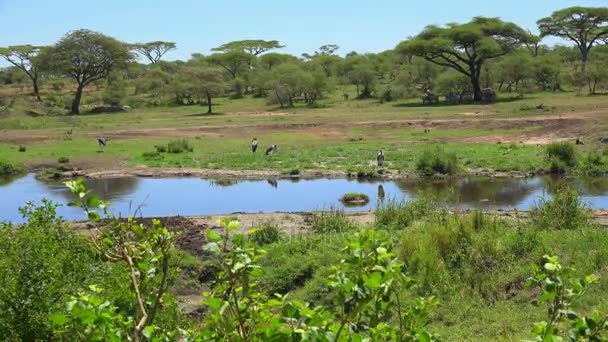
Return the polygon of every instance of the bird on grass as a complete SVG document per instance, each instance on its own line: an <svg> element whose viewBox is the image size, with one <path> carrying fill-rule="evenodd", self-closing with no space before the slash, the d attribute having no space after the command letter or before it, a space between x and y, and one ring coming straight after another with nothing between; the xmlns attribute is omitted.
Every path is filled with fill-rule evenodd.
<svg viewBox="0 0 608 342"><path fill-rule="evenodd" d="M265 155L270 155L277 151L277 145L273 145L275 144L271 145L265 152Z"/></svg>
<svg viewBox="0 0 608 342"><path fill-rule="evenodd" d="M377 160L378 166L381 167L383 166L384 158L385 158L384 154L385 153L381 150L378 151Z"/></svg>
<svg viewBox="0 0 608 342"><path fill-rule="evenodd" d="M254 137L251 143L252 152L255 153L257 149L258 145L258 141L257 138Z"/></svg>
<svg viewBox="0 0 608 342"><path fill-rule="evenodd" d="M103 138L104 137L99 137L98 139L98 143L100 147L102 146L106 146L107 142L107 139Z"/></svg>

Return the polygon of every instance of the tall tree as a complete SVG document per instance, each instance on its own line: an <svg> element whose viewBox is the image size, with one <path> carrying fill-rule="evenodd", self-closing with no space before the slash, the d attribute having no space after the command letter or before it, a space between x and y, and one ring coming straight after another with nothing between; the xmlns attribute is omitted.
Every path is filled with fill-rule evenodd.
<svg viewBox="0 0 608 342"><path fill-rule="evenodd" d="M584 69L589 57L589 52L594 45L603 39L608 39L608 7L585 7L575 6L553 12L551 16L540 19L537 23L542 37L549 36L556 36L574 42L580 51Z"/></svg>
<svg viewBox="0 0 608 342"><path fill-rule="evenodd" d="M43 50L40 55L41 61L41 67L50 72L65 76L74 78L77 85L71 108L71 114L80 114L80 104L84 88L93 82L104 79L116 68L125 66L132 58L127 45L100 33L84 29L68 32L56 45Z"/></svg>
<svg viewBox="0 0 608 342"><path fill-rule="evenodd" d="M132 44L131 48L136 52L147 58L152 64L156 63L168 52L172 50L176 49L176 43L172 42L158 41L153 42Z"/></svg>
<svg viewBox="0 0 608 342"><path fill-rule="evenodd" d="M326 55L331 55L340 48L339 47L339 46L335 44L325 44L324 46L323 44L315 54Z"/></svg>
<svg viewBox="0 0 608 342"><path fill-rule="evenodd" d="M237 51L245 51L253 56L257 56L267 51L281 48L285 47L275 40L240 40L227 43L220 46L212 49L212 51L226 52Z"/></svg>
<svg viewBox="0 0 608 342"><path fill-rule="evenodd" d="M476 17L468 23L463 24L449 23L447 27L429 26L417 36L398 45L397 50L401 53L420 56L433 63L451 68L467 76L470 80L474 95L474 99L478 101L482 100L480 77L484 62L490 59L505 55L530 39L528 33L514 23L505 22L497 18Z"/></svg>
<svg viewBox="0 0 608 342"><path fill-rule="evenodd" d="M33 92L37 100L41 101L38 82L39 76L39 67L37 57L43 47L28 45L18 45L16 46L11 46L0 48L0 55L8 62L24 72L31 81L33 88Z"/></svg>
<svg viewBox="0 0 608 342"><path fill-rule="evenodd" d="M228 51L230 52L221 53L217 53L212 55L207 58L210 63L218 65L225 69L230 75L232 79L236 79L244 70L246 66L250 64L254 58L251 54L238 50Z"/></svg>
<svg viewBox="0 0 608 342"><path fill-rule="evenodd" d="M223 91L223 85L224 79L221 70L217 69L217 67L200 67L198 68L193 68L190 73L191 80L194 82L194 88L196 94L205 98L208 109L207 114L212 113L212 98L222 95Z"/></svg>

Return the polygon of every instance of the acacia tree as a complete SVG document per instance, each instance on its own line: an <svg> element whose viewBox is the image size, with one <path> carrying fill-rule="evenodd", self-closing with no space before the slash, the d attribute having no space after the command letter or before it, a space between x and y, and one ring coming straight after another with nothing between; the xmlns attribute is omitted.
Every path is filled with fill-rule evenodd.
<svg viewBox="0 0 608 342"><path fill-rule="evenodd" d="M148 59L152 64L156 63L168 52L172 50L176 49L176 43L172 42L158 41L153 42L132 44L131 46L132 50L140 54Z"/></svg>
<svg viewBox="0 0 608 342"><path fill-rule="evenodd" d="M497 18L475 17L471 22L463 24L448 24L447 27L428 26L417 36L398 45L397 49L401 54L420 56L436 64L451 68L467 76L470 80L476 102L482 100L480 77L483 65L487 60L505 55L529 40L529 34L514 23L503 21Z"/></svg>
<svg viewBox="0 0 608 342"><path fill-rule="evenodd" d="M125 66L132 58L127 46L123 43L97 32L81 29L67 33L58 43L43 51L40 56L42 67L50 72L74 78L77 85L71 108L71 114L78 114L83 91L85 87L93 82L107 78L111 71L119 67Z"/></svg>
<svg viewBox="0 0 608 342"><path fill-rule="evenodd" d="M208 107L208 114L212 113L212 98L219 96L223 93L223 78L222 71L214 67L200 67L191 69L190 74L191 81L194 83L194 87L195 93L206 98L206 103Z"/></svg>
<svg viewBox="0 0 608 342"><path fill-rule="evenodd" d="M212 49L212 51L226 52L235 51L245 51L253 56L257 56L267 51L281 48L285 47L275 40L240 40L227 43L220 46Z"/></svg>
<svg viewBox="0 0 608 342"><path fill-rule="evenodd" d="M0 55L8 62L25 73L32 83L33 88L33 92L37 100L41 101L39 93L38 79L40 75L37 57L43 47L28 45L18 45L16 46L11 46L0 48Z"/></svg>
<svg viewBox="0 0 608 342"><path fill-rule="evenodd" d="M608 7L585 7L575 6L553 12L551 16L543 18L537 21L542 37L549 36L556 36L574 42L580 51L583 64L583 71L589 58L589 52L594 45L604 39L608 39Z"/></svg>

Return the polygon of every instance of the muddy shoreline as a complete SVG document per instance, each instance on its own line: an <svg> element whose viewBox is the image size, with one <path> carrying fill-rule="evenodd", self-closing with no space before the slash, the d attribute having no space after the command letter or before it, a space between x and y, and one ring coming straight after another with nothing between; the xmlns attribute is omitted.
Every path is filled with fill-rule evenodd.
<svg viewBox="0 0 608 342"><path fill-rule="evenodd" d="M153 217L137 219L147 223L153 219L159 219L167 228L175 230L182 230L187 233L204 234L204 229L222 229L217 222L221 219L229 217L237 219L241 222L241 227L237 230L244 233L250 229L265 223L271 223L277 226L285 235L292 236L310 232L315 215L322 215L323 211L307 211L303 212L288 212L254 213L235 212L218 215L177 216ZM512 220L526 220L529 215L529 211L509 210L484 210L485 214L491 217ZM344 214L347 219L364 226L374 224L374 211L361 211L359 212L345 212ZM594 209L591 218L592 222L604 227L608 227L608 209ZM78 230L90 231L98 225L89 221L67 221L71 226ZM449 211L454 214L460 213L465 214L473 210L463 210L461 211Z"/></svg>
<svg viewBox="0 0 608 342"><path fill-rule="evenodd" d="M252 180L265 179L304 179L327 178L351 178L370 179L369 177L360 177L354 172L350 172L330 170L305 170L296 175L292 175L274 170L242 170L220 169L180 168L152 168L138 165L136 166L109 170L81 169L65 172L61 175L65 178L75 178L80 177L96 179L127 177L137 177L158 178L181 177L223 178ZM506 178L520 178L531 177L548 173L543 170L538 170L534 172L526 172L512 171L506 172L478 170L469 170L468 172L452 176L448 176L454 178L472 176ZM419 179L423 177L413 172L403 172L396 170L381 170L378 174L371 179L384 179L390 180L401 179Z"/></svg>

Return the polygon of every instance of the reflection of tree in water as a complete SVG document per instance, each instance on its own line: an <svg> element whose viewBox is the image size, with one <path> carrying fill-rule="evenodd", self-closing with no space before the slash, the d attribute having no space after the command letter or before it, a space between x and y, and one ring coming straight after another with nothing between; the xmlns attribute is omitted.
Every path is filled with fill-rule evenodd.
<svg viewBox="0 0 608 342"><path fill-rule="evenodd" d="M0 176L0 186L5 185L7 185L24 176L26 175L19 175L17 176Z"/></svg>
<svg viewBox="0 0 608 342"><path fill-rule="evenodd" d="M505 206L514 206L520 203L541 186L540 182L535 180L507 178L496 178L468 177L463 179L435 180L398 181L397 184L400 189L413 195L420 193L432 194L439 201L446 202L450 204L477 204L482 200L486 200L491 204Z"/></svg>
<svg viewBox="0 0 608 342"><path fill-rule="evenodd" d="M139 182L138 177L124 177L122 178L94 179L85 180L86 187L94 194L106 201L110 201L122 197L135 191ZM64 187L58 192L67 202L75 200L75 199L68 189ZM134 205L138 205L138 203L134 203Z"/></svg>
<svg viewBox="0 0 608 342"><path fill-rule="evenodd" d="M608 194L608 177L575 177L546 176L541 178L548 194L555 195L558 190L564 188L568 188L576 190L580 195L599 196Z"/></svg>

